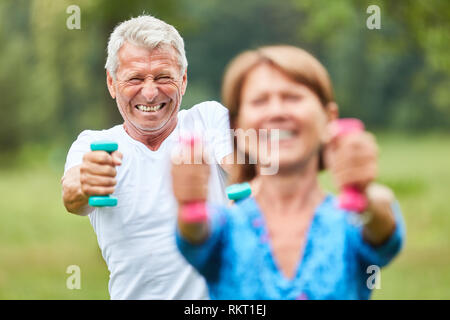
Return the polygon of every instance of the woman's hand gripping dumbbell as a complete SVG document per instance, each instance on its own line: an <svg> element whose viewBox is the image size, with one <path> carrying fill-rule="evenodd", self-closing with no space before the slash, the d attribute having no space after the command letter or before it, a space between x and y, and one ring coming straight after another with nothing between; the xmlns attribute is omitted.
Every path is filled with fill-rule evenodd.
<svg viewBox="0 0 450 320"><path fill-rule="evenodd" d="M327 166L330 170L336 184L340 188L339 202L338 204L340 208L359 213L365 212L369 204L365 191L368 185L374 181L377 174L377 146L374 137L369 133L364 131L364 125L360 120L352 118L344 118L336 120L332 123L330 128L331 140L326 149L326 160Z"/></svg>
<svg viewBox="0 0 450 320"><path fill-rule="evenodd" d="M201 139L195 136L189 136L180 139L180 153L174 156L172 160L172 182L174 194L179 206L178 217L178 226L182 235L189 241L193 243L198 243L203 241L208 233L208 215L206 203L208 192L208 183L210 171L206 156Z"/></svg>

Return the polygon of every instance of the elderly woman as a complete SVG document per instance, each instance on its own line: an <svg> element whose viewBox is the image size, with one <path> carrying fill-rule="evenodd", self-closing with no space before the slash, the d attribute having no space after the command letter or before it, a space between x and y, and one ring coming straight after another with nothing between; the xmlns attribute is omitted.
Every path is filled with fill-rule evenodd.
<svg viewBox="0 0 450 320"><path fill-rule="evenodd" d="M232 61L225 74L222 91L224 104L229 108L231 129L240 129L235 140L235 156L244 153L247 160L256 158L256 164L234 164L232 182L249 181L252 187L252 196L235 202L231 207L208 206L208 217L205 221L190 222L178 217L177 243L182 255L206 278L211 298L216 299L368 299L374 286L374 272L389 263L400 250L404 239L404 227L399 207L391 190L374 182L377 166L377 149L375 141L369 133L361 132L339 136L333 135L331 124L338 114L329 77L325 69L313 56L301 49L289 46L270 46L242 53ZM324 192L319 183L318 175L325 163L338 187L353 185L360 189L368 200L367 212L370 219L364 224L354 224L354 215L338 206L335 196ZM206 199L206 190L194 186L207 185L208 165L180 165L172 166L173 186L180 208L189 201ZM243 134L250 129L258 131L267 130L271 139L278 133L278 150L269 152L269 158L277 160L279 168L276 174L263 174L262 164L265 160L257 149L262 136L258 136L258 143L243 145Z"/></svg>

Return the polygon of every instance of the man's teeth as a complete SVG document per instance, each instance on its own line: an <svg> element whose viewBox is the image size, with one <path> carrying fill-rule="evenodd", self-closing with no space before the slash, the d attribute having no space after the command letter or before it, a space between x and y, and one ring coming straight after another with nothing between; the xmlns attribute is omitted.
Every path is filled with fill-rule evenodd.
<svg viewBox="0 0 450 320"><path fill-rule="evenodd" d="M163 105L164 104L160 104L155 106L150 107L143 105L137 105L137 107L140 111L147 112L155 112L159 110Z"/></svg>

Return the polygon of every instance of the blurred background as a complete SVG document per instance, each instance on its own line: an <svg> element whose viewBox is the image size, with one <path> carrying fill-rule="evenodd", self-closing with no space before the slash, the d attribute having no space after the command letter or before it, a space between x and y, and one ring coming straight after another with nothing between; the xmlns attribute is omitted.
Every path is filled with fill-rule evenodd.
<svg viewBox="0 0 450 320"><path fill-rule="evenodd" d="M450 2L446 0L383 1L339 0L221 0L196 1L184 0L79 1L73 0L1 0L0 6L0 299L108 299L108 271L97 245L96 237L88 219L67 213L62 205L60 183L66 154L71 144L82 130L108 128L121 122L117 107L107 92L104 67L108 36L118 22L143 13L151 14L175 26L184 38L188 61L188 88L182 104L185 109L203 100L220 100L220 87L223 70L232 57L243 50L263 45L285 43L303 47L318 57L327 68L333 81L341 116L360 117L376 135L380 148L380 180L394 189L402 206L407 226L407 240L404 250L396 260L381 272L381 289L374 290L373 299L450 299L450 210L447 203L450 180ZM70 290L66 287L67 267L75 264L81 268L81 290ZM366 12L368 5L379 5L382 29L369 30L365 24L371 13ZM68 30L66 22L73 13L65 12L70 5L80 6L81 29ZM334 190L326 173L321 178L327 188Z"/></svg>

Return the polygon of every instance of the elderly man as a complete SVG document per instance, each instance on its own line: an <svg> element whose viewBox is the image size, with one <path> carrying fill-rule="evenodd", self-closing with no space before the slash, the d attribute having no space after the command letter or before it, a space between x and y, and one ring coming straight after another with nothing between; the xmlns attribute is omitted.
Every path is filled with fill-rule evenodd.
<svg viewBox="0 0 450 320"><path fill-rule="evenodd" d="M89 130L83 131L72 145L67 156L62 184L64 205L69 212L80 215L88 215L98 239L99 246L110 271L109 291L112 299L200 299L208 297L206 286L203 279L185 261L177 250L174 238L174 231L177 212L177 203L173 195L170 173L170 155L183 132L204 132L210 130L227 132L229 126L227 109L216 102L203 102L187 110L179 110L187 83L187 64L183 40L175 28L151 16L140 16L119 24L110 36L106 66L107 86L112 97L116 102L124 123L105 130L97 131ZM211 167L208 198L217 203L225 203L225 173L220 165L233 150L227 134L212 136L209 145L209 153L216 162ZM88 198L92 195L112 194L118 198L118 205L114 207L93 208L88 205ZM110 155L103 151L90 151L90 144L99 140L111 140L118 143L120 149Z"/></svg>

